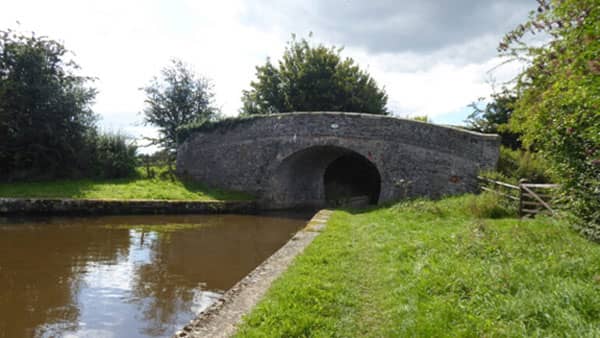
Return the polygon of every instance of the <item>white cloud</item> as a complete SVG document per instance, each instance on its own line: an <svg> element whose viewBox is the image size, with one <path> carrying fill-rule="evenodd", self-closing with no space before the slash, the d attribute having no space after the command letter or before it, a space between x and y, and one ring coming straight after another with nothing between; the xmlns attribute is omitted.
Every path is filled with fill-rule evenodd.
<svg viewBox="0 0 600 338"><path fill-rule="evenodd" d="M253 4L249 1L237 0L212 2L188 0L170 1L115 0L95 1L69 0L46 1L40 0L21 0L3 3L0 13L0 30L9 27L32 31L63 41L67 48L75 52L74 60L82 66L82 74L99 77L95 84L100 91L94 108L103 118L103 128L124 131L137 137L156 135L154 128L140 126L144 97L139 88L147 84L171 58L179 58L194 66L196 71L214 80L217 101L227 116L236 115L240 105L241 91L247 88L254 75L256 65L264 63L267 56L278 60L292 31L277 22L290 16L280 14L288 7L293 9L298 7L277 3L263 18L274 21L256 24L256 17L251 21L241 18ZM343 55L355 58L361 66L368 69L381 85L385 85L390 98L390 108L402 115L409 113L434 117L458 110L479 97L490 93L486 72L500 62L490 56L489 50L496 47L497 35L488 31L472 39L425 53L406 51L382 52L375 54L359 44L346 46ZM506 68L502 72L510 74L515 72L515 66ZM324 41L324 43L340 45L339 41ZM16 27L16 20L21 21L21 27ZM500 77L505 79L508 75L500 73Z"/></svg>
<svg viewBox="0 0 600 338"><path fill-rule="evenodd" d="M467 63L467 58L461 56L466 52L458 50L474 50L476 46L469 43L462 47L452 46L435 53L424 55L412 53L388 53L376 55L368 54L365 50L349 48L345 50L345 54L355 59L358 63L367 68L380 85L384 85L389 96L389 105L391 110L399 116L411 116L426 115L433 118L459 110L481 97L489 97L492 91L492 85L500 86L514 78L520 68L518 64L514 63L503 65L500 58L495 57L479 62Z"/></svg>

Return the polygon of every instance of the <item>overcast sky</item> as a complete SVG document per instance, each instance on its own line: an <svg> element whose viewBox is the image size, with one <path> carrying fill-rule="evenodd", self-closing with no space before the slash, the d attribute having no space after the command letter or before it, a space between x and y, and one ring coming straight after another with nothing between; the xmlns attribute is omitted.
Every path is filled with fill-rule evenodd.
<svg viewBox="0 0 600 338"><path fill-rule="evenodd" d="M491 93L490 79L494 78L498 84L510 79L518 69L518 65L503 66L490 74L490 70L500 63L496 56L496 47L503 34L525 20L528 14L536 5L535 0L375 0L368 1L296 0L277 1L257 0L208 1L178 0L109 0L97 1L75 0L2 0L0 15L0 29L15 28L22 31L31 31L59 40L75 53L74 58L82 68L82 74L99 78L95 84L99 91L94 109L101 115L103 128L123 131L133 136L152 133L152 129L140 126L144 97L140 89L173 58L178 58L192 65L197 72L212 79L215 85L217 103L226 115L236 115L241 104L241 91L248 88L254 77L256 65L264 63L267 57L279 59L292 32L301 38L313 33L313 42L345 47L342 54L355 59L361 67L368 70L389 95L389 108L397 116L427 115L438 123L460 123L468 114L467 104Z"/></svg>

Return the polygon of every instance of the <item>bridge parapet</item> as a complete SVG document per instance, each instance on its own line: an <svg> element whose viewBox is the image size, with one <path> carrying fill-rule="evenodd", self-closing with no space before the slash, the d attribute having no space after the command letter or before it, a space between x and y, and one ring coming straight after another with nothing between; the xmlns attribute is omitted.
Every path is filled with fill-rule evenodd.
<svg viewBox="0 0 600 338"><path fill-rule="evenodd" d="M379 195L376 199L380 202L415 196L435 197L471 191L476 188L476 176L480 170L494 168L498 159L500 139L497 135L482 134L459 129L392 117L357 113L313 112L307 113L300 112L222 121L202 127L195 131L178 150L177 171L212 186L249 192L257 195L266 207L287 207L303 205L322 206L327 200L327 184L324 180L325 172L336 159L353 154L356 159L361 158L373 165L379 173L380 184Z"/></svg>

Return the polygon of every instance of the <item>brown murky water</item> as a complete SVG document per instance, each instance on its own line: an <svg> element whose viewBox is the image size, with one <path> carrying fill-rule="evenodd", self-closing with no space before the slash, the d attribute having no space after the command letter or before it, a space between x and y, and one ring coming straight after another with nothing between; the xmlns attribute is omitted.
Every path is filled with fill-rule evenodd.
<svg viewBox="0 0 600 338"><path fill-rule="evenodd" d="M0 219L0 337L162 337L171 335L280 247L304 224L310 215L306 214L261 216L231 215L206 216L124 216L73 218L51 218L31 220Z"/></svg>

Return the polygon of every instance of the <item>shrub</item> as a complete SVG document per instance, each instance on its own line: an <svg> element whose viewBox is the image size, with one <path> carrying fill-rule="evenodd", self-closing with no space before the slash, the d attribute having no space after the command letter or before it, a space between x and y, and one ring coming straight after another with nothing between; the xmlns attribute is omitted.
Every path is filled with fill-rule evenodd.
<svg viewBox="0 0 600 338"><path fill-rule="evenodd" d="M493 219L517 216L517 212L518 212L516 203L512 202L505 198L492 193L485 192L479 195L474 195L469 197L464 205L466 213L473 215L478 218L491 218Z"/></svg>
<svg viewBox="0 0 600 338"><path fill-rule="evenodd" d="M505 175L503 172L497 171L484 171L480 173L480 176L493 180L508 183L514 185L518 185L519 183L519 179L515 177Z"/></svg>
<svg viewBox="0 0 600 338"><path fill-rule="evenodd" d="M531 182L542 183L551 183L553 180L549 170L549 165L541 155L541 154L530 151L522 150L515 150L505 147L501 147L500 152L500 157L498 163L498 172L506 177L510 178L515 183L521 179L525 179Z"/></svg>
<svg viewBox="0 0 600 338"><path fill-rule="evenodd" d="M131 177L136 174L137 159L136 156L137 147L125 136L119 133L112 133L100 133L93 136L91 143L93 154L91 159L92 163L92 170L91 175L101 178L114 178Z"/></svg>
<svg viewBox="0 0 600 338"><path fill-rule="evenodd" d="M411 118L413 120L428 123L432 123L432 121L427 115L424 115L420 116L415 116Z"/></svg>

